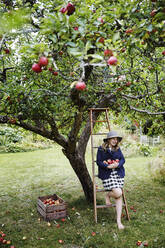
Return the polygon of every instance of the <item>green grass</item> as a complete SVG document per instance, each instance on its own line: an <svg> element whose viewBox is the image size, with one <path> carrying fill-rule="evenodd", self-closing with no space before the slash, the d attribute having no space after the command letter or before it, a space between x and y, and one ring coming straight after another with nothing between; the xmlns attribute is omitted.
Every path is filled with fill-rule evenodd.
<svg viewBox="0 0 165 248"><path fill-rule="evenodd" d="M125 191L131 220L129 223L124 217L123 222L126 227L122 232L117 229L115 218L115 209L102 209L98 210L98 223L95 225L93 214L93 205L86 202L84 195L79 182L71 167L58 146L55 146L49 149L30 152L10 154L0 154L0 228L6 235L6 239L11 240L13 245L17 248L57 248L61 247L68 248L111 248L135 248L138 240L142 241L147 240L151 248L165 248L165 187L162 185L152 181L150 177L147 164L151 158L141 157L127 158L125 168L126 168ZM64 223L60 220L52 221L50 226L40 217L36 210L37 200L38 197L55 193L68 202L68 215ZM87 159L90 172L91 172L90 151L87 155ZM104 195L98 195L99 201L103 204ZM63 240L64 244L59 244L58 240ZM130 210L130 206L133 206L136 211ZM0 247L9 247L9 245L0 245ZM59 228L56 227L57 223L61 224ZM97 234L92 236L92 231ZM22 240L25 235L27 240ZM164 210L161 214L160 210Z"/></svg>

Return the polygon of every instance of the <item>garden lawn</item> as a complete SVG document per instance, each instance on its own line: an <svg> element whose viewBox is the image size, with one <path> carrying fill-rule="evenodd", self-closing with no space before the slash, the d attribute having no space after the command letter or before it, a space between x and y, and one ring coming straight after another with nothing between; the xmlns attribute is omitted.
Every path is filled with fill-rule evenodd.
<svg viewBox="0 0 165 248"><path fill-rule="evenodd" d="M139 240L148 242L148 247L157 248L165 248L165 186L159 184L155 182L151 181L148 169L148 163L151 158L141 157L127 158L125 166L126 170L125 187L125 191L131 222L127 221L123 216L123 224L127 227L122 231L118 231L116 224L115 208L98 210L98 223L94 224L93 205L86 202L81 186L73 170L61 151L61 147L55 146L49 149L30 152L10 154L0 154L0 230L4 232L7 240L11 240L11 244L18 248L57 248L61 247L68 248L111 248L132 248L137 247L136 242ZM37 212L37 197L55 193L63 198L68 204L68 215L65 221L60 220L50 221L51 225L44 221ZM87 154L88 166L91 174L91 169L90 150ZM100 205L104 203L104 196L102 192L98 197ZM0 247L10 247L10 245L0 244ZM125 215L124 208L123 215Z"/></svg>

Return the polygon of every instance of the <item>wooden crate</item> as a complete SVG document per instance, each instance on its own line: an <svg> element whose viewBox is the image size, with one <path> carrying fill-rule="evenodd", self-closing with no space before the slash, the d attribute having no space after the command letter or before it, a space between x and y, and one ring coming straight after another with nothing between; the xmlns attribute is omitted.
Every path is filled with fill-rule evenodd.
<svg viewBox="0 0 165 248"><path fill-rule="evenodd" d="M38 197L37 204L37 210L45 220L53 220L66 217L67 213L67 205L65 201L61 198L55 194L51 195L49 195L41 197ZM50 198L56 201L57 201L58 199L59 203L58 205L52 204L54 205L45 204L44 201Z"/></svg>

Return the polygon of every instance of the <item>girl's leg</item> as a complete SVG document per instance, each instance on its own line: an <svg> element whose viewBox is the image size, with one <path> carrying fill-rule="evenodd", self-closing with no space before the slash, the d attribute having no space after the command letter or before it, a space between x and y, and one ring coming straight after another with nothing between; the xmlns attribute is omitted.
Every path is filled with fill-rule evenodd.
<svg viewBox="0 0 165 248"><path fill-rule="evenodd" d="M115 199L116 203L116 208L117 220L117 224L119 229L124 229L124 227L122 223L121 222L122 207L122 197L118 197L120 198Z"/></svg>
<svg viewBox="0 0 165 248"><path fill-rule="evenodd" d="M110 192L108 192L105 197L106 206L107 205L111 205L112 204L110 200Z"/></svg>
<svg viewBox="0 0 165 248"><path fill-rule="evenodd" d="M122 223L121 222L122 206L122 190L119 188L113 188L115 189L111 189L113 190L109 192L109 197L113 197L115 199L116 205L117 223L119 229L124 229L124 227Z"/></svg>

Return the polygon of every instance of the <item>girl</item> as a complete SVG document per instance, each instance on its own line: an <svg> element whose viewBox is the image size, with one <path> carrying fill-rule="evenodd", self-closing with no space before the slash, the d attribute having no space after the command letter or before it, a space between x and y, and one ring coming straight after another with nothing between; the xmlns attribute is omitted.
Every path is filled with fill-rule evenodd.
<svg viewBox="0 0 165 248"><path fill-rule="evenodd" d="M110 191L106 194L105 201L106 199L106 205L111 205L110 197L111 199L111 197L115 199L116 204L117 224L118 228L120 229L124 229L124 227L122 223L121 224L122 204L122 190L124 183L125 170L123 166L125 162L125 159L119 147L119 143L122 139L122 137L118 135L116 131L111 131L107 134L107 138L103 140L105 142L98 149L97 154L98 176L102 180L104 188L106 191Z"/></svg>

